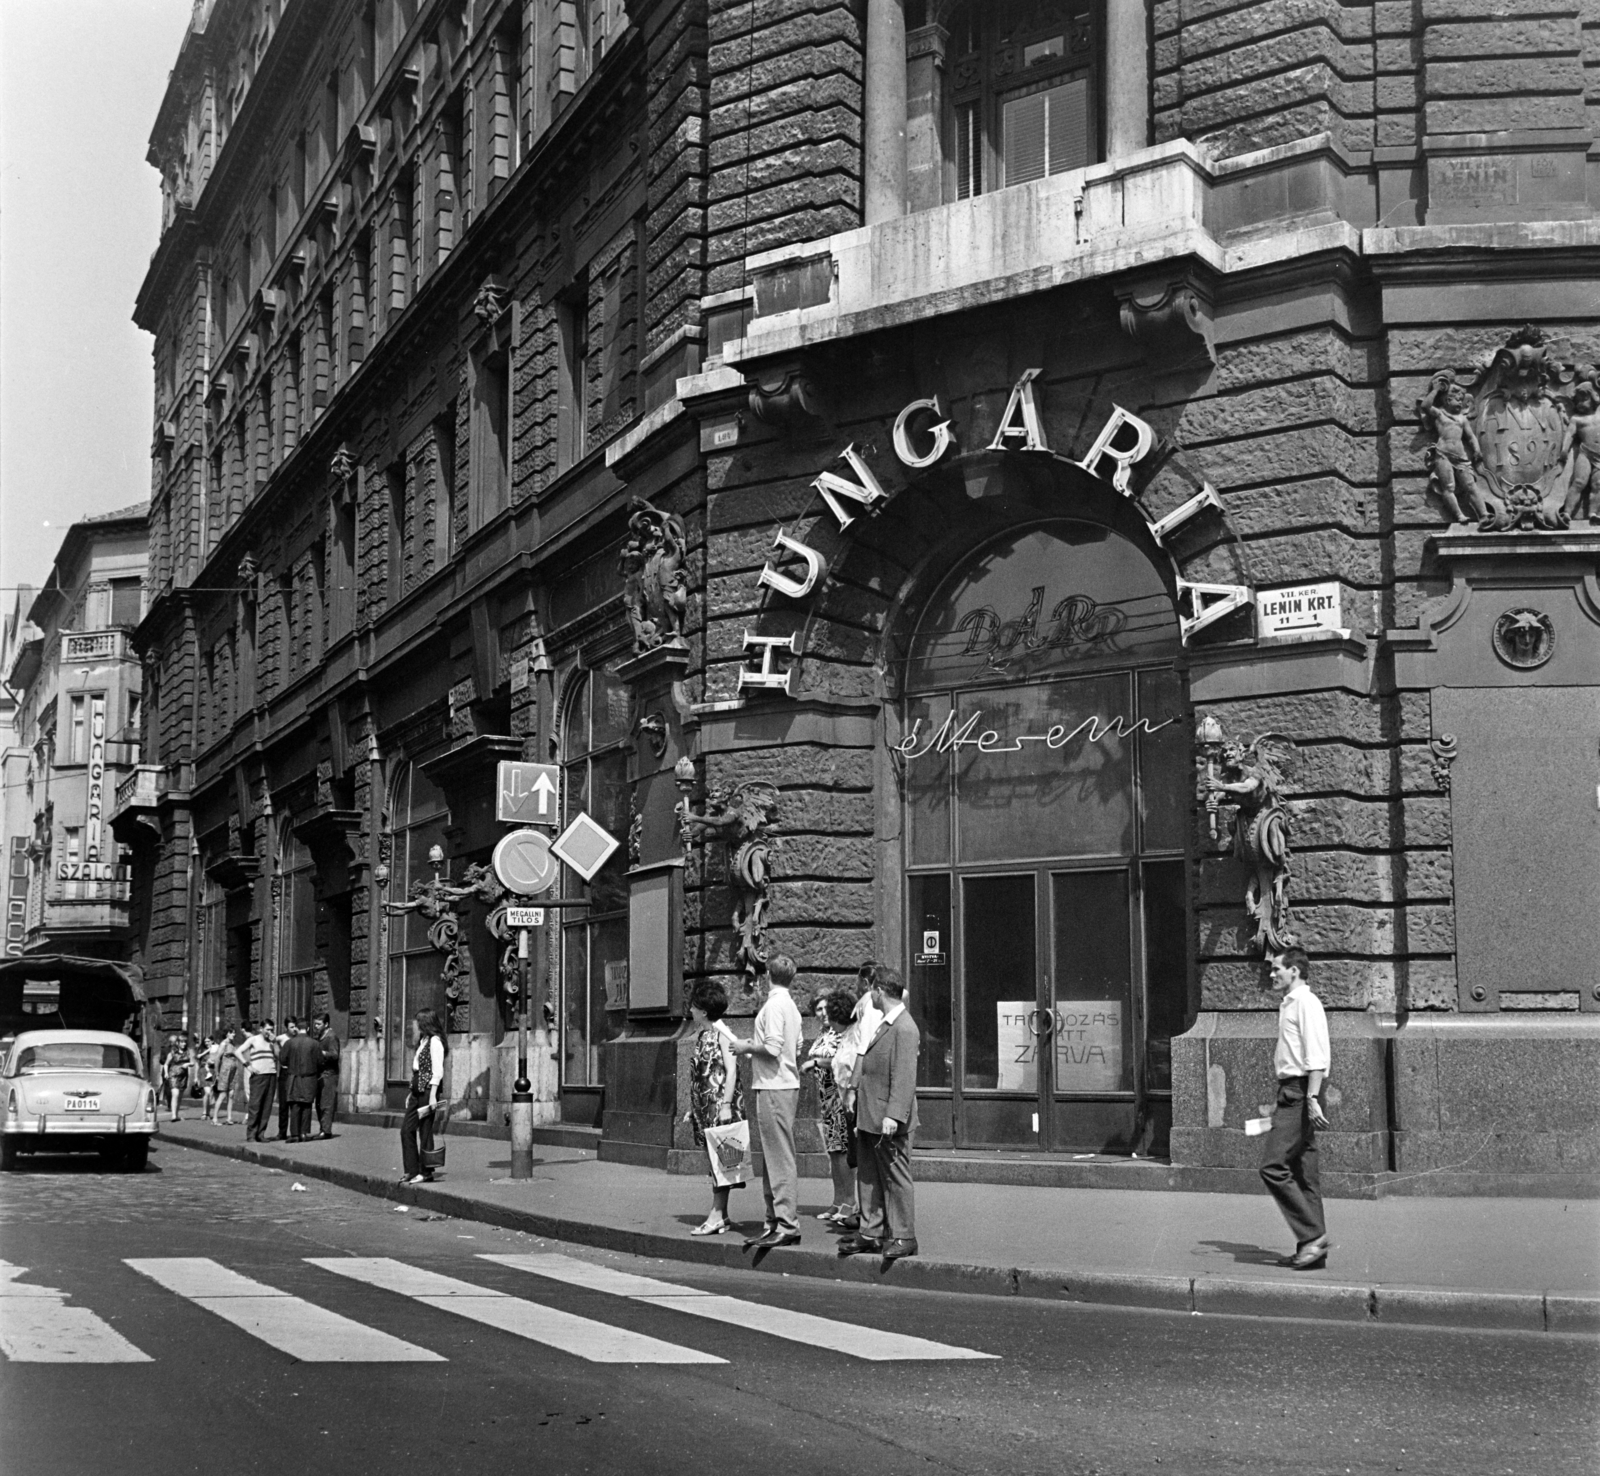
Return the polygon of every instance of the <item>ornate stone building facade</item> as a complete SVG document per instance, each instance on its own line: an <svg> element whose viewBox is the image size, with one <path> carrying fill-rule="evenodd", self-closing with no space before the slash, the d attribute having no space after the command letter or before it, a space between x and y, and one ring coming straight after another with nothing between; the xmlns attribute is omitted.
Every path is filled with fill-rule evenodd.
<svg viewBox="0 0 1600 1476"><path fill-rule="evenodd" d="M352 1039L351 1098L376 1105L400 1083L404 1021L423 1003L449 1012L457 1098L496 1118L509 1092L506 1037L521 1003L494 924L495 766L506 757L558 764L564 818L585 809L627 844L542 937L533 980L543 1118L599 1126L606 1155L691 1168L681 1129L685 987L715 974L745 1015L770 952L793 953L813 989L849 981L868 957L903 969L922 1029L925 1147L1158 1154L1223 1182L1255 1156L1241 1129L1269 1082L1274 1017L1263 954L1299 940L1334 1019L1336 1100L1326 1158L1344 1188L1562 1186L1597 1169L1600 1124L1572 1107L1600 1060L1594 923L1600 883L1600 588L1591 460L1600 450L1586 28L1577 9L1521 26L1465 4L1181 7L1176 0L910 0L216 3L198 9L152 137L170 218L137 306L158 360L147 719L152 782L119 816L137 846L138 940L153 987L204 1019L329 1007Z"/></svg>

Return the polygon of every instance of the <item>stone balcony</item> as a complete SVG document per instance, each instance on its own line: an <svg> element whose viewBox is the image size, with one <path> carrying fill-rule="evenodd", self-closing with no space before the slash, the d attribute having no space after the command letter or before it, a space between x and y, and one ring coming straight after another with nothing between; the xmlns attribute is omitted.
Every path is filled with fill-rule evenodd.
<svg viewBox="0 0 1600 1476"><path fill-rule="evenodd" d="M149 831L160 833L159 810L169 790L167 770L163 765L140 764L133 767L117 784L108 819L110 827L119 840L131 844L140 838L140 827L147 827L145 839L149 838Z"/></svg>
<svg viewBox="0 0 1600 1476"><path fill-rule="evenodd" d="M125 630L117 627L104 630L62 633L59 660L63 664L98 664L125 659L134 659L134 653Z"/></svg>
<svg viewBox="0 0 1600 1476"><path fill-rule="evenodd" d="M1254 154L1216 161L1189 140L1174 141L1103 163L901 216L822 239L754 254L745 261L749 286L704 300L709 358L731 366L773 361L819 344L1019 298L1090 279L1110 279L1122 303L1152 301L1151 288L1185 276L1201 287L1221 276L1334 249L1360 254L1362 228L1371 223L1371 204L1349 159L1324 135Z"/></svg>

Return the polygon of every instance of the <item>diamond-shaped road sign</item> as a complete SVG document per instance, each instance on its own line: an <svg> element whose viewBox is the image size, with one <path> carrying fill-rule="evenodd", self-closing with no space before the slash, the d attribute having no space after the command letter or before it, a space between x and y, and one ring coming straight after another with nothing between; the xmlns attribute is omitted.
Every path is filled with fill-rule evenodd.
<svg viewBox="0 0 1600 1476"><path fill-rule="evenodd" d="M509 833L497 844L492 855L492 865L497 878L509 891L522 896L534 896L545 890L555 878L558 868L553 856L549 839L543 832L526 828Z"/></svg>
<svg viewBox="0 0 1600 1476"><path fill-rule="evenodd" d="M585 882L589 882L621 844L586 813L581 812L551 844L550 851L579 874Z"/></svg>
<svg viewBox="0 0 1600 1476"><path fill-rule="evenodd" d="M560 824L559 793L560 771L556 765L501 760L497 765L496 818L501 822L525 825L544 825L553 828Z"/></svg>

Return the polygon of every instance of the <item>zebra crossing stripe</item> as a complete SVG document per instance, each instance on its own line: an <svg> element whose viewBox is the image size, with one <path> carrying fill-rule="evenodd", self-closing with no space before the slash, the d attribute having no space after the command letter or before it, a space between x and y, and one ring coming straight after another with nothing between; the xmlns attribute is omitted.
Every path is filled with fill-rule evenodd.
<svg viewBox="0 0 1600 1476"><path fill-rule="evenodd" d="M10 1362L94 1364L145 1363L154 1361L90 1309L66 1305L69 1295L55 1288L18 1283L18 1277L28 1274L26 1269L0 1259L0 1353Z"/></svg>
<svg viewBox="0 0 1600 1476"><path fill-rule="evenodd" d="M870 1361L951 1360L993 1359L998 1355L707 1292L625 1272L557 1253L484 1254L478 1258L589 1290L606 1293Z"/></svg>
<svg viewBox="0 0 1600 1476"><path fill-rule="evenodd" d="M383 1257L308 1258L309 1263L341 1276L408 1297L418 1302L597 1363L724 1364L726 1359L623 1329Z"/></svg>
<svg viewBox="0 0 1600 1476"><path fill-rule="evenodd" d="M124 1261L135 1271L283 1353L305 1363L393 1363L446 1361L439 1355L242 1275L206 1258L143 1258Z"/></svg>

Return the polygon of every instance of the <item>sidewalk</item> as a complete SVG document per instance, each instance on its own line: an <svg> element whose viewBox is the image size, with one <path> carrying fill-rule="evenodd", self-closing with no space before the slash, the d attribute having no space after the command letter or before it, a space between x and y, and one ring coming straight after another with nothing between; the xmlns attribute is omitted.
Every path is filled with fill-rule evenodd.
<svg viewBox="0 0 1600 1476"><path fill-rule="evenodd" d="M813 1216L831 1201L831 1185L808 1179L801 1186L803 1244L761 1257L760 1270L857 1280L887 1279L906 1287L1047 1298L1201 1312L1600 1334L1600 1201L1455 1197L1329 1201L1330 1267L1296 1274L1275 1264L1292 1246L1266 1192L1250 1195L931 1183L917 1186L920 1255L881 1271L875 1258L837 1259L832 1235ZM511 1181L508 1142L479 1137L448 1136L448 1167L435 1185L401 1187L398 1133L384 1128L341 1123L332 1142L244 1144L242 1127L221 1127L193 1119L161 1126L157 1148L168 1142L251 1161L443 1213L615 1251L711 1264L751 1266L736 1236L689 1238L710 1207L705 1180L597 1160L592 1151L535 1144L533 1179ZM732 1214L755 1233L763 1215L758 1183L734 1193Z"/></svg>

